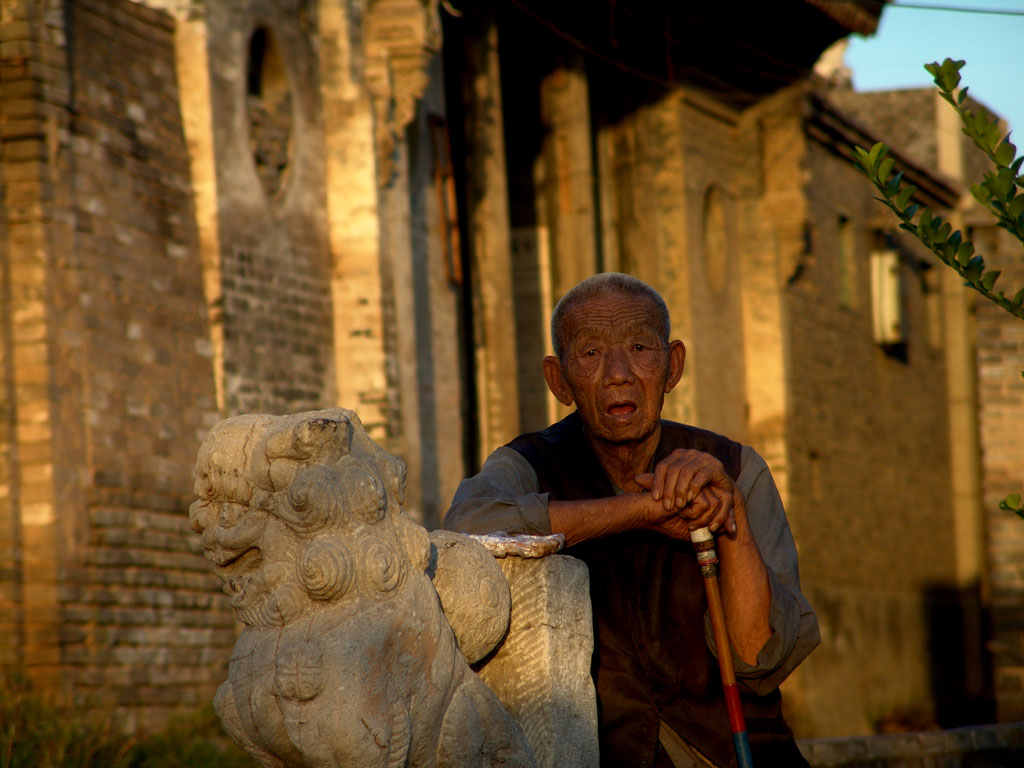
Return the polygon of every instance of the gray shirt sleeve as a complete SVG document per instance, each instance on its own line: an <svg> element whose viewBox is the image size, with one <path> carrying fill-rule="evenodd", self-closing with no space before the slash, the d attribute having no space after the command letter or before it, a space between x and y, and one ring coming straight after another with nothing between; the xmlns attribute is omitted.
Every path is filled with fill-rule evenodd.
<svg viewBox="0 0 1024 768"><path fill-rule="evenodd" d="M770 623L772 635L760 652L755 665L748 665L733 656L736 674L754 693L763 694L777 687L820 642L817 620L811 607L800 591L796 550L779 494L766 463L752 448L744 445L737 484L744 496L749 524L767 568L771 595ZM549 534L548 494L540 493L536 474L525 458L511 448L501 447L493 452L477 475L462 481L443 522L444 528L465 533L488 533L501 530L512 533ZM710 622L706 620L707 643L714 654L715 647Z"/></svg>
<svg viewBox="0 0 1024 768"><path fill-rule="evenodd" d="M503 446L495 450L488 458L478 474L462 481L458 487L452 503L443 520L444 529L465 533L483 534L497 531L543 535L551 534L548 512L548 493L540 493L536 474L526 459L515 450Z"/></svg>
<svg viewBox="0 0 1024 768"><path fill-rule="evenodd" d="M771 595L771 604L769 620L772 634L758 655L756 665L746 664L734 656L735 673L754 693L762 695L777 687L820 642L818 624L813 610L800 590L797 552L778 491L766 463L754 449L744 445L741 456L741 466L737 484L745 500L749 525L767 568ZM706 619L706 637L713 654L715 649L710 619Z"/></svg>

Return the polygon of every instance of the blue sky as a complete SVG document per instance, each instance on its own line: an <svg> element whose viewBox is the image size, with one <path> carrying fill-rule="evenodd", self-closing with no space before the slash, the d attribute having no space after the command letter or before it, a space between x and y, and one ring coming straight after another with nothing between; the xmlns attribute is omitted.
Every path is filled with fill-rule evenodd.
<svg viewBox="0 0 1024 768"><path fill-rule="evenodd" d="M1018 150L1024 149L1024 0L899 0L889 4L883 12L879 29L873 37L851 36L845 62L853 71L854 86L858 91L932 86L931 76L922 68L924 63L942 60L947 57L966 60L967 64L961 72L964 85L969 86L970 93L1009 121ZM941 6L972 9L976 12L964 12L908 7L912 5L937 7ZM981 9L1013 11L1019 15L980 13Z"/></svg>

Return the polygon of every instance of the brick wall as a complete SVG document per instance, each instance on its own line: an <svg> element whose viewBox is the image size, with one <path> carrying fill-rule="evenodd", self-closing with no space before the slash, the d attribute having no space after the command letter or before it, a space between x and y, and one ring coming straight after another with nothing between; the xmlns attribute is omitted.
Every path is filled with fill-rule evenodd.
<svg viewBox="0 0 1024 768"><path fill-rule="evenodd" d="M212 4L206 9L213 144L216 161L217 220L224 347L223 359L226 415L250 412L287 413L334 405L333 324L320 89L316 54L313 3L298 0L290 3L230 2ZM265 43L264 68L251 55L253 34L259 29Z"/></svg>
<svg viewBox="0 0 1024 768"><path fill-rule="evenodd" d="M787 342L787 439L790 492L788 511L800 547L802 579L821 622L823 643L800 672L799 680L811 680L807 711L817 734L869 732L888 717L935 716L937 698L944 694L935 681L959 663L956 653L943 645L941 623L944 612L955 611L957 578L949 477L949 437L944 355L930 327L929 301L936 297L913 252L906 252L899 268L906 343L888 351L873 340L869 253L881 245L870 227L874 214L871 190L850 164L811 142L806 160L808 207L804 250L784 275L785 335ZM841 217L853 224L851 271L844 279L839 267ZM841 282L848 279L851 301L844 307Z"/></svg>
<svg viewBox="0 0 1024 768"><path fill-rule="evenodd" d="M972 305L977 365L978 435L981 451L981 503L984 509L988 573L979 590L979 598L989 601L993 637L989 648L995 668L997 715L1000 720L1020 720L1024 715L1024 624L1021 611L1022 585L1021 556L1024 551L1024 529L1015 515L998 510L998 501L1008 493L1021 491L1024 475L1024 443L1020 427L1024 413L1024 389L1019 373L1024 367L1024 324L968 291L965 302ZM829 97L891 144L928 168L943 168L967 185L979 180L987 168L987 158L959 133L958 119L932 88L867 94L837 91ZM962 223L991 268L1004 271L999 287L1012 295L1024 282L1020 243L993 226L991 217L966 197ZM921 118L909 122L904 116L912 109ZM983 107L971 99L974 110Z"/></svg>
<svg viewBox="0 0 1024 768"><path fill-rule="evenodd" d="M20 605L20 592L18 588L19 526L14 497L15 490L14 475L16 410L14 397L13 364L13 333L11 312L8 308L12 307L11 264L9 254L7 217L0 217L0 637L8 639L0 644L0 664L12 665L18 662L18 648L15 639L18 633ZM4 175L0 173L0 198L6 206L7 195ZM10 140L0 133L0 150ZM0 40L1 47L8 38L5 34Z"/></svg>
<svg viewBox="0 0 1024 768"><path fill-rule="evenodd" d="M1 641L4 660L29 665L50 681L59 680L59 650L57 638L55 545L52 422L49 405L50 377L48 282L52 273L50 245L54 232L50 225L58 189L51 160L70 86L63 55L64 19L56 3L6 3L0 33L0 143L4 226L0 348L3 359L0 411L4 416L3 481L0 487L0 507L3 517L3 601L0 605Z"/></svg>
<svg viewBox="0 0 1024 768"><path fill-rule="evenodd" d="M1024 492L1024 378L1024 321L1014 317L986 301L978 300L977 305L978 386L980 406L980 433L983 461L984 502L987 520L994 658L996 669L996 694L999 720L1024 720L1024 556L1024 521L1014 513L998 510L998 502L1008 494ZM1024 250L1009 234L993 228L988 237L975 237L987 246L982 250L990 267L1004 270L998 287L1012 294L1024 286Z"/></svg>
<svg viewBox="0 0 1024 768"><path fill-rule="evenodd" d="M208 331L174 65L173 24L167 15L127 2L100 0L75 3L66 17L50 8L45 18L28 19L25 30L38 41L49 35L59 55L48 55L40 43L27 50L26 71L37 89L29 94L44 133L30 159L38 166L30 178L42 200L35 212L33 249L43 263L31 274L33 302L16 303L4 318L15 348L38 347L39 398L14 400L16 433L5 442L21 482L1 499L15 512L16 549L13 578L24 602L16 621L21 659L38 681L53 673L77 703L113 705L130 713L126 725L158 720L167 708L207 702L221 679L234 635L233 621L186 524L195 451L204 431L216 417ZM9 394L35 369L14 358L4 382ZM20 211L8 209L8 248L22 252ZM4 152L4 179L27 175L17 159ZM67 84L64 90L41 87L35 66L47 66L47 81Z"/></svg>
<svg viewBox="0 0 1024 768"><path fill-rule="evenodd" d="M84 462L82 535L67 560L66 585L62 592L64 662L82 669L76 694L133 709L143 721L166 706L199 705L222 677L226 651L233 639L233 623L188 529L185 514L191 496L189 484L196 445L215 417L206 314L202 294L186 150L182 133L173 55L173 26L168 16L127 2L75 4L69 66L74 78L74 115L66 169L75 228L68 282L55 294L56 344L75 356L80 366L77 397L59 397L55 407L69 419L84 419L85 444L66 446L63 471L75 472Z"/></svg>

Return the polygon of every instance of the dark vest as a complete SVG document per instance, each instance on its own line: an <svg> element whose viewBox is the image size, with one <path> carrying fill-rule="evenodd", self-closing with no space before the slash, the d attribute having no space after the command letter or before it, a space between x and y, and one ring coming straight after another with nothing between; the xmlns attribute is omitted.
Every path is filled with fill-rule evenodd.
<svg viewBox="0 0 1024 768"><path fill-rule="evenodd" d="M564 551L588 563L595 633L593 670L599 705L599 729L602 766L654 766L658 743L658 730L662 719L718 766L736 766L736 759L716 661L707 648L704 629L705 591L691 544L648 531L634 531L585 542ZM548 492L551 500L579 500L612 496L616 492L586 440L581 418L575 413L543 431L518 437L508 445L528 460L536 472L541 492ZM742 694L755 766L805 766L781 714L779 691L761 697ZM718 458L734 481L739 473L741 445L715 433L663 420L661 440L654 458L654 465L677 448L699 449Z"/></svg>

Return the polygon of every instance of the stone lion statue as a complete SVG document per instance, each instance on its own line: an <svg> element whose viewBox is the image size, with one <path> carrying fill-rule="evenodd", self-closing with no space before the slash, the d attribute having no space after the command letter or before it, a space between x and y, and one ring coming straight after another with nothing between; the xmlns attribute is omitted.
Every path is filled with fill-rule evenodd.
<svg viewBox="0 0 1024 768"><path fill-rule="evenodd" d="M396 767L535 766L534 758L519 726L467 664L459 646L478 659L496 645L508 627L508 586L492 558L456 541L433 547L426 531L403 513L405 465L372 443L353 411L333 409L283 417L248 414L215 425L199 450L190 520L244 628L230 661L229 678L216 693L215 707L229 736L264 766L323 766ZM472 631L457 641L430 577L439 551L468 553L484 576L471 580L475 609Z"/></svg>

